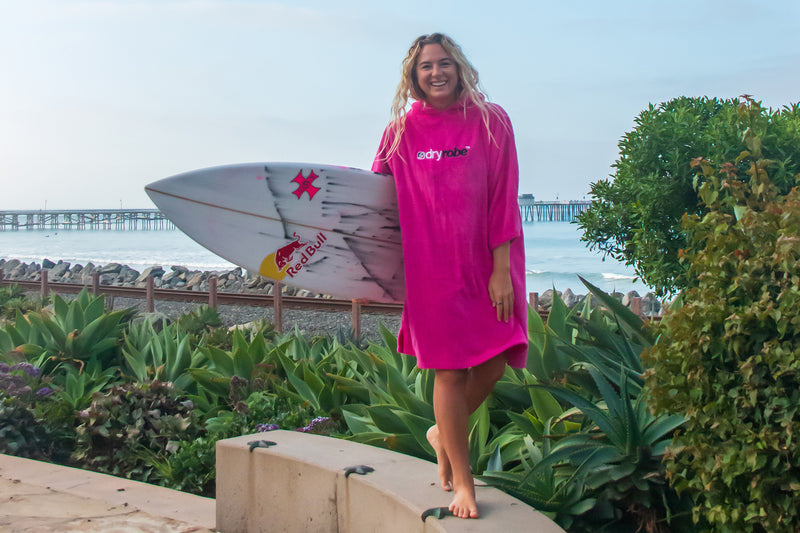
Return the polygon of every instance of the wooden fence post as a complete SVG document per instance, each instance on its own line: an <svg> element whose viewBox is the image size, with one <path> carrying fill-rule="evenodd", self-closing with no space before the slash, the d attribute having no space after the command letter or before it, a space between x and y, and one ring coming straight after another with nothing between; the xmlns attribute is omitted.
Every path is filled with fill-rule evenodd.
<svg viewBox="0 0 800 533"><path fill-rule="evenodd" d="M92 275L92 293L95 297L99 294L100 276L100 272L93 272Z"/></svg>
<svg viewBox="0 0 800 533"><path fill-rule="evenodd" d="M209 290L209 307L213 308L217 308L217 293L218 277L215 275L213 275L208 278Z"/></svg>
<svg viewBox="0 0 800 533"><path fill-rule="evenodd" d="M533 292L529 293L529 304L533 311L538 313L539 309L539 297L538 292Z"/></svg>
<svg viewBox="0 0 800 533"><path fill-rule="evenodd" d="M148 276L146 279L146 306L147 312L152 313L154 312L154 280L153 276Z"/></svg>
<svg viewBox="0 0 800 533"><path fill-rule="evenodd" d="M352 308L351 312L352 318L352 327L354 336L356 339L360 338L361 330L361 304L366 302L366 300L360 299L352 299Z"/></svg>
<svg viewBox="0 0 800 533"><path fill-rule="evenodd" d="M282 316L282 284L276 280L273 284L273 306L274 304L273 323L276 331L279 333L283 333Z"/></svg>
<svg viewBox="0 0 800 533"><path fill-rule="evenodd" d="M48 274L50 272L46 269L42 269L41 274L41 297L46 299L49 295L49 291Z"/></svg>
<svg viewBox="0 0 800 533"><path fill-rule="evenodd" d="M630 302L630 309L634 314L638 316L642 316L642 297L633 297Z"/></svg>

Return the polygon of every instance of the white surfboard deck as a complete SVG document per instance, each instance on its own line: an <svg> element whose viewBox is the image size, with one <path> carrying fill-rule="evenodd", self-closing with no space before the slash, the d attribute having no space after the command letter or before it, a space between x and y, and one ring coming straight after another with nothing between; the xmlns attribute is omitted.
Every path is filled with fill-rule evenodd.
<svg viewBox="0 0 800 533"><path fill-rule="evenodd" d="M395 186L391 176L345 167L295 163L254 163L216 167L188 172L154 182L144 187L150 198L169 220L199 244L232 263L275 280L314 292L344 298L356 298L379 302L403 302L405 291L401 243Z"/></svg>

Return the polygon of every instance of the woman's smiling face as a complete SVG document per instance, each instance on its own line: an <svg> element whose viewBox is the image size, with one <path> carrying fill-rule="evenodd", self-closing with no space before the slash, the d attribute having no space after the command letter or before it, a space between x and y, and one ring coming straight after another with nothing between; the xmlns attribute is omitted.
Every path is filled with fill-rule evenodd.
<svg viewBox="0 0 800 533"><path fill-rule="evenodd" d="M420 88L425 95L425 101L437 109L444 109L456 102L459 79L458 69L455 60L438 44L428 44L423 47L419 54L415 68L417 80Z"/></svg>

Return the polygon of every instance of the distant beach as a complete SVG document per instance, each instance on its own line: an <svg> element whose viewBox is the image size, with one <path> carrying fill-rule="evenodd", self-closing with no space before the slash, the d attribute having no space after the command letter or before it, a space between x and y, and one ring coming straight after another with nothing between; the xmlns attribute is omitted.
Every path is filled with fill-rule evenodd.
<svg viewBox="0 0 800 533"><path fill-rule="evenodd" d="M173 265L181 265L193 270L230 270L235 266L205 249L178 230L22 230L18 231L0 231L0 258L41 263L45 258L84 265L89 262L96 264L120 263L141 271L150 266L159 265L168 268ZM527 291L543 293L554 286L559 292L569 288L576 293L586 293L585 289L577 278L579 274L605 291L628 292L634 289L642 295L650 291L645 284L635 280L633 270L612 259L603 260L601 256L590 251L580 240L580 231L576 225L564 222L535 222L524 224L526 252L526 277Z"/></svg>

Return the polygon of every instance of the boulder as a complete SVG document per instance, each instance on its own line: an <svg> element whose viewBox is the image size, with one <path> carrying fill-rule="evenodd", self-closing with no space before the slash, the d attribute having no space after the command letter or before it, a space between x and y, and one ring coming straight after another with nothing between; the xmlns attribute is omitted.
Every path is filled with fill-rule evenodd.
<svg viewBox="0 0 800 533"><path fill-rule="evenodd" d="M59 263L52 267L49 272L49 279L54 280L59 279L64 275L69 273L70 263L66 262L59 261Z"/></svg>
<svg viewBox="0 0 800 533"><path fill-rule="evenodd" d="M24 262L6 273L6 277L13 279L23 279L27 277L28 273L28 267Z"/></svg>
<svg viewBox="0 0 800 533"><path fill-rule="evenodd" d="M184 274L189 272L188 268L178 265L174 265L170 267L173 272L184 273Z"/></svg>
<svg viewBox="0 0 800 533"><path fill-rule="evenodd" d="M116 274L121 271L122 267L119 263L109 263L109 264L99 267L97 271L102 275L107 274Z"/></svg>
<svg viewBox="0 0 800 533"><path fill-rule="evenodd" d="M123 266L118 276L122 283L127 284L132 284L140 275L138 271L127 266Z"/></svg>
<svg viewBox="0 0 800 533"><path fill-rule="evenodd" d="M577 304L579 300L577 296L573 293L571 289L567 288L562 294L561 297L567 307L571 308Z"/></svg>
<svg viewBox="0 0 800 533"><path fill-rule="evenodd" d="M229 279L233 281L234 280L241 280L242 278L242 271L241 267L238 267L228 272L227 277Z"/></svg>
<svg viewBox="0 0 800 533"><path fill-rule="evenodd" d="M642 299L642 311L644 315L651 316L659 316L662 307L659 301L653 293L647 293Z"/></svg>
<svg viewBox="0 0 800 533"><path fill-rule="evenodd" d="M206 276L206 274L202 272L194 272L187 277L186 284L187 289L199 290L199 286Z"/></svg>
<svg viewBox="0 0 800 533"><path fill-rule="evenodd" d="M20 260L15 259L11 259L11 260L5 262L2 267L4 271L5 272L9 272L21 264Z"/></svg>
<svg viewBox="0 0 800 533"><path fill-rule="evenodd" d="M76 264L72 266L71 271L72 274L76 274L80 273L83 269L83 266L80 264Z"/></svg>
<svg viewBox="0 0 800 533"><path fill-rule="evenodd" d="M51 269L57 264L52 261L46 258L42 260L42 268L47 269Z"/></svg>
<svg viewBox="0 0 800 533"><path fill-rule="evenodd" d="M160 277L164 275L164 270L162 266L152 266L144 269L136 279L135 281L138 285L138 283L145 283L147 278L151 276L154 277Z"/></svg>
<svg viewBox="0 0 800 533"><path fill-rule="evenodd" d="M561 293L551 288L546 290L545 292L540 295L539 300L539 304L541 308L551 308L552 304L554 292L561 295Z"/></svg>
<svg viewBox="0 0 800 533"><path fill-rule="evenodd" d="M89 262L84 267L81 272L83 276L89 276L91 279L91 275L95 272L97 268L93 263Z"/></svg>
<svg viewBox="0 0 800 533"><path fill-rule="evenodd" d="M621 301L623 305L629 307L631 304L631 300L634 298L639 298L640 296L638 292L634 290L633 290L631 291L630 291L624 295Z"/></svg>
<svg viewBox="0 0 800 533"><path fill-rule="evenodd" d="M161 277L162 284L168 285L172 283L172 280L176 279L180 279L181 271L172 270Z"/></svg>

